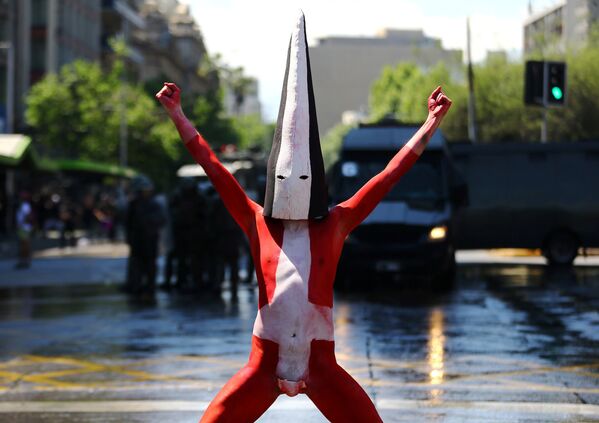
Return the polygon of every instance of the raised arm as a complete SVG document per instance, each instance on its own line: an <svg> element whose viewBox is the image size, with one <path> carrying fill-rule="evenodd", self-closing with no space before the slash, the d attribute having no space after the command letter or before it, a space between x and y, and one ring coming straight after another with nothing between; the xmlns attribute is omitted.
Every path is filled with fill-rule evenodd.
<svg viewBox="0 0 599 423"><path fill-rule="evenodd" d="M225 205L233 217L247 234L255 214L261 207L250 199L233 176L220 162L207 143L197 131L183 113L180 104L180 98L181 90L173 83L165 83L162 89L155 95L167 112L177 129L186 147L190 152L195 160L204 170L215 188L219 193Z"/></svg>
<svg viewBox="0 0 599 423"><path fill-rule="evenodd" d="M428 100L428 117L422 126L398 153L393 157L384 170L372 178L349 199L341 203L334 208L332 213L339 213L341 230L347 235L372 212L376 206L416 161L424 150L428 142L451 106L451 100L442 92L441 87L437 87L430 96Z"/></svg>

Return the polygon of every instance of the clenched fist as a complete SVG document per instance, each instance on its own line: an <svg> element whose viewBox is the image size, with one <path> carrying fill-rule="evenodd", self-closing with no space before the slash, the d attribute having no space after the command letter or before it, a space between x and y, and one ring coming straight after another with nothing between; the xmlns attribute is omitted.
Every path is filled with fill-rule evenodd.
<svg viewBox="0 0 599 423"><path fill-rule="evenodd" d="M180 100L180 96L181 90L177 85L173 83L165 82L163 87L155 96L169 114L175 113L181 110Z"/></svg>
<svg viewBox="0 0 599 423"><path fill-rule="evenodd" d="M451 106L452 102L443 92L441 86L438 86L433 92L430 96L428 100L429 119L442 119L445 115Z"/></svg>

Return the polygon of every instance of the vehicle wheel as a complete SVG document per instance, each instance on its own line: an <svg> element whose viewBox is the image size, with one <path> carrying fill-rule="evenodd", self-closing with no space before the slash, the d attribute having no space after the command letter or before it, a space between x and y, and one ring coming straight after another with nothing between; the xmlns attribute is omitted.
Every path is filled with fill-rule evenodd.
<svg viewBox="0 0 599 423"><path fill-rule="evenodd" d="M550 235L546 243L543 252L544 255L551 265L571 265L578 254L579 242L575 235L570 232L562 230L554 233Z"/></svg>

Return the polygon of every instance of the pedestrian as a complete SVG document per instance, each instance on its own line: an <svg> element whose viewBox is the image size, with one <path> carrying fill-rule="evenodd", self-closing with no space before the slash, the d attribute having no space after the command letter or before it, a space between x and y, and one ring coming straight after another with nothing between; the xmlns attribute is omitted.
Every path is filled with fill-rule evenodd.
<svg viewBox="0 0 599 423"><path fill-rule="evenodd" d="M203 260L206 245L204 241L204 229L206 212L203 199L194 180L190 178L186 178L181 181L177 195L171 206L173 234L173 258L176 262L177 286L182 289L191 283L192 289L200 290L203 284L204 265Z"/></svg>
<svg viewBox="0 0 599 423"><path fill-rule="evenodd" d="M31 240L33 229L34 218L31 203L31 197L29 191L22 191L20 194L20 200L16 215L18 246L18 260L15 266L18 269L28 269L31 265Z"/></svg>
<svg viewBox="0 0 599 423"><path fill-rule="evenodd" d="M172 278L173 280L174 269L179 267L181 258L180 251L180 247L175 240L175 225L179 195L179 190L177 189L172 194L168 201L166 218L165 233L165 239L164 243L165 247L164 279L161 288L165 290L170 291L173 286ZM181 281L178 276L174 286L178 287Z"/></svg>
<svg viewBox="0 0 599 423"><path fill-rule="evenodd" d="M236 299L239 279L239 270L240 250L243 245L243 233L229 213L221 199L218 195L214 195L213 200L213 215L212 224L216 231L215 249L218 257L218 270L217 277L215 281L215 291L219 292L227 273L232 297Z"/></svg>
<svg viewBox="0 0 599 423"><path fill-rule="evenodd" d="M126 230L127 242L130 248L125 289L129 292L136 294L144 292L153 292L155 288L157 266L156 261L157 260L160 231L166 221L164 212L161 206L154 197L154 188L152 183L146 176L137 176L132 182L132 188L133 194L128 206L126 222Z"/></svg>
<svg viewBox="0 0 599 423"><path fill-rule="evenodd" d="M74 247L76 245L75 222L75 211L74 207L70 204L70 200L67 199L60 204L59 209L59 217L61 222L60 229L60 248L70 247Z"/></svg>
<svg viewBox="0 0 599 423"><path fill-rule="evenodd" d="M185 116L181 108L181 90L173 83L166 83L156 96L171 118L188 150L205 171L235 220L249 238L258 278L258 311L254 325L249 361L220 391L207 408L200 422L255 422L282 393L291 396L306 394L330 422L383 422L372 401L361 386L337 363L335 353L333 307L333 286L337 264L346 238L373 210L420 156L452 104L439 87L432 92L427 103L428 117L422 126L391 160L388 165L347 200L329 209L306 38L304 16L299 14L290 42L279 116L269 159L264 208L248 197L236 180L218 160L208 144Z"/></svg>

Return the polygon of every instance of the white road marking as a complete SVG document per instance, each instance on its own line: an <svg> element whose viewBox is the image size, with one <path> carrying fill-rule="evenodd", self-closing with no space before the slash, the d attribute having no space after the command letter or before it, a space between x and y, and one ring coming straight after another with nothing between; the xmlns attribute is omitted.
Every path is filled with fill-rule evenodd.
<svg viewBox="0 0 599 423"><path fill-rule="evenodd" d="M114 401L0 401L0 413L102 413L106 414L117 413L141 413L165 411L189 412L200 412L206 409L208 402L194 401L116 400ZM425 401L411 400L377 399L377 406L378 410L431 410L438 411L447 410L492 411L527 414L545 415L560 414L575 415L594 418L599 418L599 405L587 404L535 402L457 401ZM278 411L293 410L298 411L315 408L307 397L289 398L281 396L271 408Z"/></svg>

